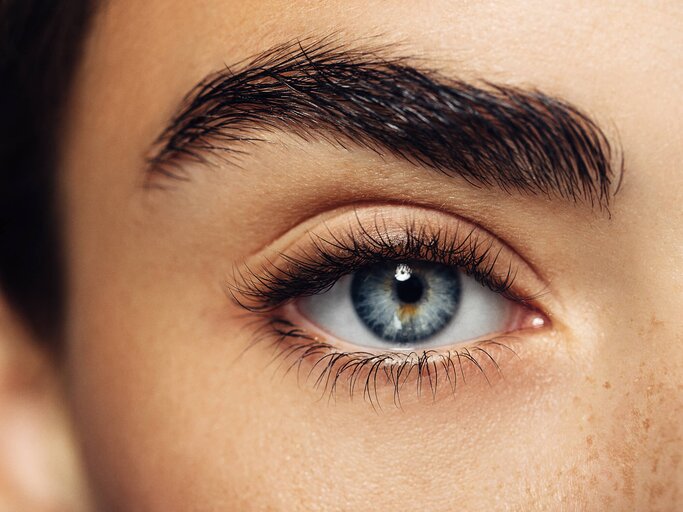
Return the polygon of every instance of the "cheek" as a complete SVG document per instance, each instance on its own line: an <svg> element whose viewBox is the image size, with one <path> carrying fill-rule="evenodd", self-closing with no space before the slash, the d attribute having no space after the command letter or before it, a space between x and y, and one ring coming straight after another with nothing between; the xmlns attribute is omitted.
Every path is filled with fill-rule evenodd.
<svg viewBox="0 0 683 512"><path fill-rule="evenodd" d="M233 345L243 348L244 342L229 329L224 339L216 340L201 320L206 313L200 298L187 288L183 294L172 293L165 284L155 284L131 273L117 274L118 269L109 273L110 279L88 295L87 300L72 302L68 363L70 392L78 428L82 436L87 461L101 500L115 509L188 510L195 506L194 501L208 482L225 473L227 460L231 460L230 431L239 428L234 389L240 389L229 366L239 352L227 349ZM192 486L185 485L189 474L194 476Z"/></svg>
<svg viewBox="0 0 683 512"><path fill-rule="evenodd" d="M76 202L71 217L71 268L78 269L70 275L70 297L67 326L69 393L90 472L100 500L110 508L120 510L188 510L194 507L193 500L213 474L221 475L220 467L231 453L205 432L226 430L229 425L221 423L224 412L230 410L220 389L233 389L227 367L235 355L229 348L244 343L228 328L220 341L211 330L221 322L205 320L214 314L208 304L217 309L226 302L213 267L207 269L200 255L195 259L178 256L180 246L176 244L176 258L170 256L169 247L173 242L165 239L160 229L148 234L137 228L134 209L125 207L93 209L84 202ZM189 474L196 474L198 483L189 487L185 485ZM227 413L224 421L232 419ZM201 456L223 454L216 457Z"/></svg>

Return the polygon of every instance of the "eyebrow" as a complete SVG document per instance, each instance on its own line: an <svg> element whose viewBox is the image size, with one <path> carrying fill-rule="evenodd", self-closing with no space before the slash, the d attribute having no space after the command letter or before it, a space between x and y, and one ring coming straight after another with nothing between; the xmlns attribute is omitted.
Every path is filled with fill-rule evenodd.
<svg viewBox="0 0 683 512"><path fill-rule="evenodd" d="M588 115L564 100L540 92L485 81L475 84L412 65L416 59L389 56L387 48L351 47L328 39L295 41L276 46L252 58L207 76L189 92L180 108L155 143L149 162L149 172L186 180L183 162L210 163L213 154L230 163L232 157L248 153L249 144L264 140L264 132L286 131L307 140L324 140L343 147L360 146L382 155L389 154L418 166L459 177L476 187L497 187L505 191L547 196L607 208L613 192L616 168L620 179L624 160L618 161L609 139Z"/></svg>

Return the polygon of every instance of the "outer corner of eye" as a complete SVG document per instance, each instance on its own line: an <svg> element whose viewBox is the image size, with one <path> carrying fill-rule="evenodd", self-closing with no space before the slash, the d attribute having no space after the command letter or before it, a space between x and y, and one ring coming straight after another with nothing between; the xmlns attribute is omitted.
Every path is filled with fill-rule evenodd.
<svg viewBox="0 0 683 512"><path fill-rule="evenodd" d="M488 288L456 268L444 264L425 262L387 262L363 268L340 279L328 291L294 301L297 311L307 321L327 335L337 340L361 347L390 350L419 350L458 345L526 329L540 329L550 324L548 318L536 310L507 298Z"/></svg>

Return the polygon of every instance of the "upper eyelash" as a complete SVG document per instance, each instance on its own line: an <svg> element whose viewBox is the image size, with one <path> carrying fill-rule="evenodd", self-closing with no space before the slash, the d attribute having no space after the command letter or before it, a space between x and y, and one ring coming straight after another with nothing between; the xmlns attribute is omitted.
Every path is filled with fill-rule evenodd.
<svg viewBox="0 0 683 512"><path fill-rule="evenodd" d="M516 274L512 264L508 264L507 271L500 274L494 272L500 251L493 251L493 242L489 239L483 240L474 228L462 237L457 231L450 233L444 229L431 230L411 224L406 226L398 242L386 235L386 231L375 225L372 233L359 222L358 229L349 228L342 236L335 235L329 230L326 236L311 234L310 251L301 251L296 254L279 253L279 257L283 263L277 264L269 261L257 270L247 267L235 269L232 281L226 284L227 292L237 304L249 311L256 312L266 312L274 310L296 298L318 294L332 287L341 277L373 264L391 261L417 260L444 264L456 267L493 291L519 303L527 304L532 298L514 293L512 289Z"/></svg>

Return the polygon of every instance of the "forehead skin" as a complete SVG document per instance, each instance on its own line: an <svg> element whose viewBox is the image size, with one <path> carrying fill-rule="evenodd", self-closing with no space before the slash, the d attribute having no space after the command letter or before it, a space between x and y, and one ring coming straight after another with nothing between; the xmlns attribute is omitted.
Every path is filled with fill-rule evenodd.
<svg viewBox="0 0 683 512"><path fill-rule="evenodd" d="M683 338L683 234L683 144L683 11L680 2L404 1L240 1L110 0L97 17L72 97L63 147L62 185L70 288L65 372L73 411L94 488L102 510L385 510L395 509L628 510L672 510L683 507ZM551 284L553 330L534 342L543 347L491 386L471 382L453 400L376 413L361 400L327 405L305 386L264 369L270 354L256 349L237 359L251 333L221 292L221 278L237 263L314 214L359 200L429 205L470 219L509 241ZM168 192L142 190L145 153L187 91L206 74L284 41L333 33L350 43L374 35L379 42L399 42L401 50L455 76L534 88L567 99L594 117L623 147L627 171L611 209L611 218L577 207L472 188L424 174L408 165L357 150L342 152L323 144L289 140L253 151L240 166L213 173L197 172L194 180Z"/></svg>

